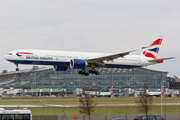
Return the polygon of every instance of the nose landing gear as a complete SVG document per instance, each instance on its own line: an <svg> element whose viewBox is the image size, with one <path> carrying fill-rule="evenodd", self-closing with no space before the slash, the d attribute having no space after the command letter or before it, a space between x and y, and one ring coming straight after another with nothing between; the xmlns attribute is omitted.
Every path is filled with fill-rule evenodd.
<svg viewBox="0 0 180 120"><path fill-rule="evenodd" d="M17 68L16 67L16 71L19 71L18 64L14 63L15 64Z"/></svg>
<svg viewBox="0 0 180 120"><path fill-rule="evenodd" d="M19 68L16 68L16 71L19 71Z"/></svg>

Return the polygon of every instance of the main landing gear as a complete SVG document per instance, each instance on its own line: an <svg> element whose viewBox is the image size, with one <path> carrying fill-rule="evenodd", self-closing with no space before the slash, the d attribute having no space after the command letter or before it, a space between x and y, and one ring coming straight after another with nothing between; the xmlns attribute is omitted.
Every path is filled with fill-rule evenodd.
<svg viewBox="0 0 180 120"><path fill-rule="evenodd" d="M97 71L95 70L89 70L89 73L87 71L86 73L85 70L80 71L78 73L82 75L88 76L90 72L92 74L97 75L101 74Z"/></svg>
<svg viewBox="0 0 180 120"><path fill-rule="evenodd" d="M100 73L98 71L94 70L89 70L89 73L96 74L94 75L99 75Z"/></svg>
<svg viewBox="0 0 180 120"><path fill-rule="evenodd" d="M90 74L85 72L86 71L79 71L78 73L82 75L88 76Z"/></svg>

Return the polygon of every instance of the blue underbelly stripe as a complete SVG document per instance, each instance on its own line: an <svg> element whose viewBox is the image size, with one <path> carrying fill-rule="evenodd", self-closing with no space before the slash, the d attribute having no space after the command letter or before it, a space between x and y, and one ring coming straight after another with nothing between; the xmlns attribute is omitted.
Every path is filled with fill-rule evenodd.
<svg viewBox="0 0 180 120"><path fill-rule="evenodd" d="M66 66L70 66L70 63L68 62L61 62L53 61L55 62L51 61L37 61L23 60L8 60L11 62L18 64L23 64L38 65L53 65ZM128 68L143 67L141 66L133 65L129 65L117 64L105 64L105 67L103 68Z"/></svg>
<svg viewBox="0 0 180 120"><path fill-rule="evenodd" d="M26 64L39 65L56 65L69 66L70 65L69 62L58 62L54 61L56 62L50 61L37 61L23 60L8 60L11 62L18 64Z"/></svg>

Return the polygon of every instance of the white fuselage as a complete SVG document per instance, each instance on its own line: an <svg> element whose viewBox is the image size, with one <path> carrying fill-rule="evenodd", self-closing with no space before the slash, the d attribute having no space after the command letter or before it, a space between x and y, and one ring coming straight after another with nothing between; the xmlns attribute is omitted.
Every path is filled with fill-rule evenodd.
<svg viewBox="0 0 180 120"><path fill-rule="evenodd" d="M96 58L110 55L112 54L105 53L101 53L83 52L63 51L44 50L43 50L18 50L10 52L8 54L3 57L8 61L12 62L16 64L25 64L40 65L65 66L69 68L71 59L80 59L87 60L85 59ZM105 65L104 67L109 68L129 68L146 66L154 64L157 64L157 62L148 62L148 60L154 60L151 58L149 58L142 55L126 55L126 56L115 59L112 61L104 61Z"/></svg>
<svg viewBox="0 0 180 120"><path fill-rule="evenodd" d="M150 96L160 96L161 94L161 92L148 92L147 94Z"/></svg>
<svg viewBox="0 0 180 120"><path fill-rule="evenodd" d="M113 95L110 93L112 92L100 92L96 95L103 96Z"/></svg>
<svg viewBox="0 0 180 120"><path fill-rule="evenodd" d="M97 91L97 93L94 91L85 91L86 94L89 94L95 96L93 95L104 96L108 96L113 94L114 93L108 92L101 92Z"/></svg>

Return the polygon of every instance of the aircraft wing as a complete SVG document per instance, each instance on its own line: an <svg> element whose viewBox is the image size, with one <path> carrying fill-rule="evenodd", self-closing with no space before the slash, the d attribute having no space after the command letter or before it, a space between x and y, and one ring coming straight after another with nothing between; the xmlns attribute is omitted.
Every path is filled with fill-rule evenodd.
<svg viewBox="0 0 180 120"><path fill-rule="evenodd" d="M135 49L137 50L133 50L125 52L115 54L104 56L94 58L90 58L86 60L90 63L99 62L103 63L101 62L105 61L113 61L113 60L118 58L121 57L122 57L122 58L130 53L141 49ZM142 49L146 48L147 47L143 47Z"/></svg>
<svg viewBox="0 0 180 120"><path fill-rule="evenodd" d="M152 60L147 60L150 62L155 62L163 60L174 59L176 57L170 57L168 58L164 58Z"/></svg>

